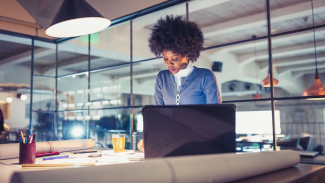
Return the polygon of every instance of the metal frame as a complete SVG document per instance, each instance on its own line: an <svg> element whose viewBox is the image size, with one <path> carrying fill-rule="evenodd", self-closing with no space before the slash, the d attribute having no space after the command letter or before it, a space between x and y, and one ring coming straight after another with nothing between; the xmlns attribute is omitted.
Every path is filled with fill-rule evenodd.
<svg viewBox="0 0 325 183"><path fill-rule="evenodd" d="M55 94L55 111L59 110L58 109L57 95L58 91L57 93L58 79L57 80L58 72L58 44L56 44L56 55L55 59L56 57L55 66ZM53 139L56 140L57 138L57 127L58 115L57 117L58 113L56 112L54 112L54 116L53 133Z"/></svg>
<svg viewBox="0 0 325 183"><path fill-rule="evenodd" d="M88 38L88 72L87 70L88 74L88 102L92 101L91 100L90 91L91 93L91 81L90 79L91 75L90 77L91 63L91 56L90 58L91 52L91 36L89 33ZM86 131L86 138L89 138L90 129L89 128L89 120L87 120ZM88 104L88 116L90 116L90 107Z"/></svg>
<svg viewBox="0 0 325 183"><path fill-rule="evenodd" d="M130 24L130 106L134 106L133 89L133 22L131 19ZM132 138L134 128L133 130L133 126L134 122L133 115L133 108L131 107L130 110L130 129L129 136L131 140L130 146L133 151L133 138Z"/></svg>
<svg viewBox="0 0 325 183"><path fill-rule="evenodd" d="M273 73L273 67L272 50L272 46L271 31L271 27L270 8L270 0L266 0L267 21L268 42L268 46L269 62L269 69L271 81L270 80L271 88L271 99L272 117L273 136L273 147L275 151L277 148L276 137L275 114L275 109L274 96L274 92Z"/></svg>
<svg viewBox="0 0 325 183"><path fill-rule="evenodd" d="M41 41L52 43L56 43L56 41L51 39L44 38L36 36L30 35L19 33L8 31L4 30L0 30L0 34L4 34L12 36L25 38L32 39L36 40Z"/></svg>
<svg viewBox="0 0 325 183"><path fill-rule="evenodd" d="M32 134L32 117L33 111L32 113L33 107L32 109L33 105L33 85L34 69L34 39L31 39L32 43L30 44L32 45L31 50L31 77L30 98L30 117L29 130L29 134Z"/></svg>
<svg viewBox="0 0 325 183"><path fill-rule="evenodd" d="M88 105L88 109L69 110L59 111L57 105L57 92L55 94L55 111L41 111L44 112L53 112L55 115L55 123L57 122L57 114L61 112L84 112L87 110L89 115L91 110L127 109L130 109L130 137L132 137L133 129L133 109L144 107L142 106L134 106L133 99L133 65L139 63L148 62L161 58L151 58L133 62L133 32L132 28L134 19L180 4L185 3L186 13L186 20L189 20L189 7L190 5L188 0L171 0L159 4L119 18L112 21L111 26L115 26L125 22L130 21L130 62L106 67L98 69L91 69L91 60L90 56L91 46L90 42L91 36L88 36L88 71L83 72L58 76L58 44L60 44L75 38L66 38L54 40L33 36L1 30L0 33L19 37L30 38L32 42L31 71L31 82L30 115L30 133L32 133L32 112L39 112L32 110L33 94L33 77L42 77L55 78L55 91L57 91L57 81L60 78L70 77L74 75L78 75L88 73L88 102L90 102L90 88L91 90L90 81L91 73L99 72L122 67L130 66L130 78L131 76L130 85L130 104L127 106L103 108L91 109ZM56 44L56 75L52 76L34 75L34 41L37 40ZM292 34L318 29L325 28L325 24L299 29L284 32L273 34L271 32L270 2L270 1L271 0L265 0L267 28L267 35L258 37L255 39L248 39L207 47L206 50L215 49L243 43L248 43L253 41L267 39L268 41L268 49L269 59L270 75L272 79L273 77L272 48L272 38ZM230 100L222 102L225 103L239 103L252 102L271 101L273 136L274 142L273 146L276 150L276 138L274 113L275 111L275 101L279 100L283 101L288 100L301 100L315 98L325 98L325 96L307 96L285 97L274 97L274 86L273 81L271 78L271 91L270 98L256 99ZM89 137L89 126L87 126L87 137ZM131 148L132 146L132 140L131 142Z"/></svg>

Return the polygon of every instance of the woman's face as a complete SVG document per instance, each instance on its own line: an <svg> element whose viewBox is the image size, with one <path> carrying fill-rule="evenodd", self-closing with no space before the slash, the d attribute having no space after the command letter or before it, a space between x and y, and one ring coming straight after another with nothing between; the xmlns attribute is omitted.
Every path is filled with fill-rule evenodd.
<svg viewBox="0 0 325 183"><path fill-rule="evenodd" d="M183 69L187 66L188 62L188 60L186 56L184 57L180 55L174 53L170 51L163 51L162 53L164 61L169 70L172 74L176 74L177 73L182 69Z"/></svg>

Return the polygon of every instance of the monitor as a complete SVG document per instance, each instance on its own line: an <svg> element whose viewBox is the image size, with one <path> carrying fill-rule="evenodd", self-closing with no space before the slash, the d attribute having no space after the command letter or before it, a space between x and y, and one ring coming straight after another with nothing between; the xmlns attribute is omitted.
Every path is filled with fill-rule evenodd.
<svg viewBox="0 0 325 183"><path fill-rule="evenodd" d="M236 152L236 137L235 130L236 106L232 104L218 104L216 105L191 105L169 106L145 106L142 111L144 125L143 134L145 154L145 158L152 158L176 156L209 154L222 153L229 153Z"/></svg>

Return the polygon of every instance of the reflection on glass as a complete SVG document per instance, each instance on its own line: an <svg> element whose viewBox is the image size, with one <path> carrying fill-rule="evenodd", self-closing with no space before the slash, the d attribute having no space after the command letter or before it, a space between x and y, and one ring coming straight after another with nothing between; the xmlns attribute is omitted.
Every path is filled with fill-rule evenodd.
<svg viewBox="0 0 325 183"><path fill-rule="evenodd" d="M268 101L261 101L259 102L253 102L235 103L237 108L236 117L236 130L237 152L251 152L268 151L272 149L273 135L272 120L271 103ZM275 120L276 124L280 124L281 122L279 115L282 114L278 111L276 111L275 116ZM276 133L279 134L281 133L281 127L276 127Z"/></svg>
<svg viewBox="0 0 325 183"><path fill-rule="evenodd" d="M0 104L0 108L3 115L5 132L0 132L0 143L14 143L18 142L17 135L21 130L27 135L29 130L30 110L30 89L31 67L31 60L32 40L30 39L0 34ZM27 100L22 100L20 96L24 93L27 97ZM4 26L5 21L0 24Z"/></svg>
<svg viewBox="0 0 325 183"><path fill-rule="evenodd" d="M110 66L128 63L130 62L130 22L126 22L121 24L111 27L106 30L102 31L98 33L91 34L90 42L91 44L91 48L90 52L91 58L91 69L97 69Z"/></svg>
<svg viewBox="0 0 325 183"><path fill-rule="evenodd" d="M89 132L90 136L89 137L95 141L99 146L112 148L112 134L120 133L121 134L125 134L125 149L131 149L130 122L130 111L127 107L126 109L121 109L99 110L90 110L90 117L91 119L89 123Z"/></svg>
<svg viewBox="0 0 325 183"><path fill-rule="evenodd" d="M275 97L279 97L302 96L303 91L311 86L315 79L315 59L314 38L313 31L307 31L299 33L273 38L272 41L273 70L274 75L279 81L279 85L275 89ZM316 47L317 45L316 53L318 65L318 69L320 80L324 83L324 71L325 52L324 48L325 34L325 29L315 29ZM261 66L265 68L268 66L261 63Z"/></svg>
<svg viewBox="0 0 325 183"><path fill-rule="evenodd" d="M261 82L266 76L268 72L267 65L268 67L268 49L267 47L268 43L266 38L262 40L258 40L254 42L243 43L220 48L207 50L201 53L200 57L197 62L193 63L195 67L212 69L215 73L220 92L222 97L222 101L252 99L258 93L263 98L270 98L271 91L270 88L261 86Z"/></svg>
<svg viewBox="0 0 325 183"><path fill-rule="evenodd" d="M39 41L34 41L34 75L55 76L56 62L56 44L52 43L48 43Z"/></svg>
<svg viewBox="0 0 325 183"><path fill-rule="evenodd" d="M71 77L58 78L58 90L57 88L58 96L58 110L68 110L83 109L87 109L90 104L88 101L88 77L86 74L82 74L84 75L70 76Z"/></svg>
<svg viewBox="0 0 325 183"><path fill-rule="evenodd" d="M58 76L83 72L88 71L88 35L82 37L76 38L60 44L58 46Z"/></svg>
<svg viewBox="0 0 325 183"><path fill-rule="evenodd" d="M133 20L133 61L137 61L156 57L150 50L148 46L148 39L151 33L151 30L156 23L161 17L165 18L166 15L175 15L173 16L179 15L184 17L185 19L186 13L186 6L183 4L176 6L156 12L150 14Z"/></svg>
<svg viewBox="0 0 325 183"><path fill-rule="evenodd" d="M133 97L134 101L133 105L136 106L150 105L154 105L154 101L155 83L157 74L161 71L167 69L162 58L157 59L146 62L139 63L133 64Z"/></svg>
<svg viewBox="0 0 325 183"><path fill-rule="evenodd" d="M207 47L226 43L248 39L252 38L252 35L256 35L258 37L267 35L266 22L265 0L255 1L248 1L236 0L226 1L204 0L198 0L189 2L189 17L190 21L196 22L201 28L203 32L205 39L205 47Z"/></svg>
<svg viewBox="0 0 325 183"><path fill-rule="evenodd" d="M55 108L55 100L54 102L55 96L55 78L42 77L34 76L33 79L34 81L33 86L34 84L33 93L33 110L36 111L53 111Z"/></svg>
<svg viewBox="0 0 325 183"><path fill-rule="evenodd" d="M32 119L33 117L32 124L32 133L37 135L37 140L35 141L51 141L55 139L54 135L53 131L54 133L54 112L33 112L33 114Z"/></svg>
<svg viewBox="0 0 325 183"><path fill-rule="evenodd" d="M288 143L282 143L285 138L278 140L278 145L282 149L296 149L313 151L319 145L325 146L325 128L324 124L325 101L294 100L287 100L283 101L277 101L275 104L275 110L280 111L281 129L281 133L288 137L286 140L289 140L293 142L297 139L301 139L298 144L290 143L292 145L288 145Z"/></svg>
<svg viewBox="0 0 325 183"><path fill-rule="evenodd" d="M90 102L89 104L92 109L104 108L122 106L126 106L130 105L130 65L121 67L107 70L104 71L91 73L90 82L91 89L90 92Z"/></svg>
<svg viewBox="0 0 325 183"><path fill-rule="evenodd" d="M84 139L88 137L88 126L87 128L90 119L91 119L88 114L88 111L84 110L86 111L72 112L59 112L57 115L57 138L63 140Z"/></svg>
<svg viewBox="0 0 325 183"><path fill-rule="evenodd" d="M136 132L142 132L143 130L143 120L142 111L142 107L138 107L140 108L133 108L134 120L135 118L134 122L134 126L133 131Z"/></svg>

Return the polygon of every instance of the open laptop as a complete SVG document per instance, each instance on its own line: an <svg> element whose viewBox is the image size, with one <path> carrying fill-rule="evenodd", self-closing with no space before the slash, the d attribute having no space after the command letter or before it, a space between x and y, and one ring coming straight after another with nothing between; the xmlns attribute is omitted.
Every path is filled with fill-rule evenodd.
<svg viewBox="0 0 325 183"><path fill-rule="evenodd" d="M153 158L175 156L194 155L236 152L236 140L235 126L236 106L231 104L219 104L217 105L192 105L170 106L145 106L142 111L144 126L143 134L145 153L145 158Z"/></svg>

